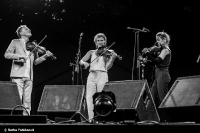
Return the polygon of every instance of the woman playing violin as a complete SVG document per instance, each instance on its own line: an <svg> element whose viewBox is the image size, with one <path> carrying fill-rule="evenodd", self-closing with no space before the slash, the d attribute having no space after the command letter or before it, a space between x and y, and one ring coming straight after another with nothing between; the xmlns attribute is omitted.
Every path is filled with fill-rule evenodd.
<svg viewBox="0 0 200 133"><path fill-rule="evenodd" d="M143 49L144 55L145 53L149 60L150 59L155 66L155 78L151 89L153 98L154 98L155 103L157 103L157 107L158 107L160 103L161 103L168 91L168 85L171 79L169 72L169 68L171 60L171 51L169 47L170 41L170 36L165 32L158 32L156 35L156 39L157 43L160 48L161 49L157 51L158 55L156 58L153 57L151 53L147 48ZM159 99L156 99L157 98Z"/></svg>
<svg viewBox="0 0 200 133"><path fill-rule="evenodd" d="M93 100L93 96L96 92L100 92L102 91L104 86L108 80L108 76L107 72L112 66L114 61L117 56L117 54L112 50L109 51L110 55L108 56L103 55L101 50L105 51L104 50L105 46L106 46L107 40L106 36L102 33L98 33L94 38L94 42L96 46L97 49L88 51L84 57L80 60L80 64L85 66L85 68L89 67L90 65L89 71L90 72L87 79L86 92L86 100L88 109L89 121L90 122L92 122L94 116L93 107L94 109ZM90 64L86 61L91 60L91 64Z"/></svg>
<svg viewBox="0 0 200 133"><path fill-rule="evenodd" d="M26 49L26 44L30 37L32 36L31 31L26 25L21 25L17 30L16 32L19 39L13 39L7 49L4 55L6 59L10 59L14 62L12 62L12 66L10 76L12 82L16 82L17 84L20 97L22 103L26 110L23 111L23 115L30 115L31 107L31 95L33 83L33 64L35 64L36 65L41 63L46 60L47 57L51 56L51 52L47 51L45 54L40 57L38 56L38 52L36 51L33 52L35 53L30 54L31 52Z"/></svg>

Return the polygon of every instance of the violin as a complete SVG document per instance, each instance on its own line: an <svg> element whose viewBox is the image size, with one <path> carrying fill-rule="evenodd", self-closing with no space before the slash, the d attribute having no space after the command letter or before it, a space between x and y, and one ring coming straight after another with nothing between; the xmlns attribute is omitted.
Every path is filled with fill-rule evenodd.
<svg viewBox="0 0 200 133"><path fill-rule="evenodd" d="M31 52L35 50L40 54L45 54L47 51L45 47L41 46L39 46L34 40L33 42L29 41L26 43L26 47L27 51L31 51ZM51 55L52 59L56 60L56 58L53 54Z"/></svg>
<svg viewBox="0 0 200 133"><path fill-rule="evenodd" d="M96 54L97 56L101 56L108 57L112 56L112 55L114 51L112 50L110 50L106 47L101 47L97 49ZM119 55L115 56L120 60L122 60L122 57Z"/></svg>
<svg viewBox="0 0 200 133"><path fill-rule="evenodd" d="M155 45L149 48L144 48L142 51L143 54L147 53L154 54L160 52L162 48L161 46L157 46Z"/></svg>
<svg viewBox="0 0 200 133"><path fill-rule="evenodd" d="M163 47L160 45L156 45L156 42L152 47L148 48L144 48L142 51L142 54L138 56L138 61L139 59L142 63L146 63L148 60L147 61L148 56L147 58L146 53L148 53L155 56L156 58L161 51Z"/></svg>
<svg viewBox="0 0 200 133"><path fill-rule="evenodd" d="M26 50L29 51L38 50L36 51L40 54L45 54L46 52L46 48L41 46L39 46L36 44L37 43L33 41L33 42L28 41L26 44Z"/></svg>

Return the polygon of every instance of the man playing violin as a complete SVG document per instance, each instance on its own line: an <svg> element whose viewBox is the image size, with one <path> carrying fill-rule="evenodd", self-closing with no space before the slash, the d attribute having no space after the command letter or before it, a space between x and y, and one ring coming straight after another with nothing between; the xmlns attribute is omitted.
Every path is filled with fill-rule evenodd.
<svg viewBox="0 0 200 133"><path fill-rule="evenodd" d="M168 85L171 79L169 72L169 68L171 60L171 51L169 47L170 41L170 36L165 32L158 32L156 35L156 40L159 47L160 45L160 50L159 50L156 58L153 57L151 53L147 48L143 49L143 52L146 54L148 59L150 59L155 66L155 72L154 79L155 77L153 84L151 88L152 94L154 100L157 104L156 106L158 107L160 103L161 103L168 91Z"/></svg>
<svg viewBox="0 0 200 133"><path fill-rule="evenodd" d="M89 122L92 122L94 117L94 113L93 111L94 107L93 102L93 96L96 92L100 92L102 91L104 86L108 80L108 73L107 75L108 70L112 67L114 61L117 56L117 54L113 51L109 52L112 54L109 56L99 56L102 54L97 54L99 49L106 46L107 40L106 36L102 33L98 33L94 38L94 42L96 46L97 49L88 51L84 57L80 60L80 64L85 66L85 68L88 68L90 65L89 72L90 72L87 79L86 90L86 99L88 111L89 118ZM87 62L90 58L90 64Z"/></svg>
<svg viewBox="0 0 200 133"><path fill-rule="evenodd" d="M26 44L30 37L32 36L31 31L26 25L21 25L17 30L16 32L19 39L13 39L7 49L4 55L6 59L10 59L13 60L12 63L11 71L10 75L11 81L16 83L18 88L19 95L22 102L22 106L26 109L24 110L23 111L23 115L30 115L31 107L31 96L33 84L33 64L35 64L36 65L41 63L46 60L46 58L52 55L52 53L48 51L43 55L40 58L38 55L37 51L31 52L33 51L27 51L26 46Z"/></svg>

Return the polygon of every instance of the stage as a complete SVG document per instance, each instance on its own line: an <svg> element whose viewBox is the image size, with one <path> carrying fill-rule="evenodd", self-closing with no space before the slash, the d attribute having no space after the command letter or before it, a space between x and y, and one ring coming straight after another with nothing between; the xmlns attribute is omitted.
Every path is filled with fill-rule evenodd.
<svg viewBox="0 0 200 133"><path fill-rule="evenodd" d="M1 123L0 126L0 131L8 132L11 131L47 131L66 132L68 131L73 132L71 131L76 132L76 131L83 132L88 132L86 131L93 132L114 132L112 131L123 132L146 131L151 132L160 131L164 133L165 132L172 132L177 130L180 131L192 130L200 127L200 124L190 123L185 122L187 123L182 122L184 123L131 123L127 124L107 123L103 124L101 123L97 124L81 123L74 123L54 124L50 123L42 124L37 124L17 123Z"/></svg>
<svg viewBox="0 0 200 133"><path fill-rule="evenodd" d="M89 123L88 120L87 110L83 96L84 92L84 86L80 85L68 85L46 86L43 94L36 114L32 114L28 116L23 116L22 114L23 108L18 107L17 98L19 102L19 96L14 99L9 98L6 102L5 98L11 97L17 89L15 84L5 83L1 83L7 87L1 87L2 97L6 95L6 97L1 100L0 131L51 131L93 131L97 132L125 131L160 131L168 133L177 129L182 131L198 128L200 127L200 114L199 116L200 109L198 104L199 96L194 94L199 94L198 89L200 76L191 76L193 77L178 78L163 101L158 108L156 108L153 100L146 80L139 80L118 82L114 82L106 84L105 89L106 90L103 94L110 91L114 93L116 97L116 109L112 110L109 114L104 117L99 114L100 117L95 117L96 120L95 123ZM54 106L55 101L53 96L58 96L63 101L62 98L68 96L69 100L58 104ZM63 104L71 108L63 110ZM96 110L95 112L95 116L100 112ZM185 95L187 91L190 97L189 99L187 95ZM180 100L179 98L184 96L185 98Z"/></svg>

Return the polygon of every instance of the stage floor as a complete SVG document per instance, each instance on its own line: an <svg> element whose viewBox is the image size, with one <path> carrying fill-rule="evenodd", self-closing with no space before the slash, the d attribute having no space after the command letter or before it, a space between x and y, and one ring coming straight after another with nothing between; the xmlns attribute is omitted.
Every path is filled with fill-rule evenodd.
<svg viewBox="0 0 200 133"><path fill-rule="evenodd" d="M192 121L184 122L167 122L145 121L128 121L112 122L114 121L108 122L103 123L99 121L95 123L89 123L81 119L80 120L82 121L78 121L60 118L61 117L56 117L55 121L48 119L46 115L32 115L28 116L16 115L0 115L0 133L3 132L28 131L33 132L31 131L37 132L42 131L47 132L45 131L58 132L68 132L66 131L75 132L92 132L96 133L99 132L103 133L107 132L111 133L111 132L115 131L123 133L138 131L153 132L171 133L171 132L176 130L181 131L189 131L193 130L200 129L200 123L196 123Z"/></svg>
<svg viewBox="0 0 200 133"><path fill-rule="evenodd" d="M88 132L86 131L93 132L100 132L102 133L109 132L109 133L114 131L121 132L131 132L138 131L159 132L157 131L164 133L170 133L174 131L193 131L200 128L200 124L192 123L180 123L182 122L176 123L131 123L127 124L105 123L100 123L96 124L84 123L81 122L77 123L67 123L59 124L55 123L39 124L19 123L0 123L0 132L22 131L28 131L32 132L32 131L36 132L43 131L64 132L70 131L71 132Z"/></svg>

